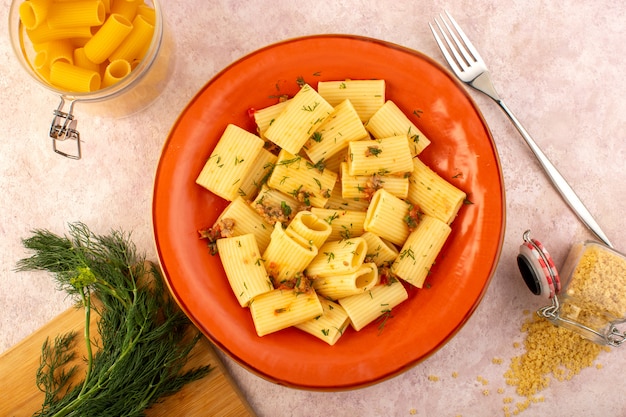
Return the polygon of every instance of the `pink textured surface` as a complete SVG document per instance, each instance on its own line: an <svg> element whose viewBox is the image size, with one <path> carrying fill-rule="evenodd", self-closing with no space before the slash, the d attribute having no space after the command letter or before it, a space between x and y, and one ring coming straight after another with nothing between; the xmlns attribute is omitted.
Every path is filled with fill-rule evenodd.
<svg viewBox="0 0 626 417"><path fill-rule="evenodd" d="M192 0L184 2L167 2L163 5L170 34L175 42L173 76L157 101L149 108L129 118L116 119L84 113L77 107L84 154L82 161L70 161L54 154L46 136L53 109L59 100L28 78L13 55L5 26L0 38L0 101L4 104L0 155L0 351L6 350L70 305L45 274L14 272L15 261L26 255L19 241L34 228L46 228L64 234L66 223L81 220L100 233L115 227L130 231L137 246L155 260L150 211L153 175L163 142L180 111L206 81L231 62L253 50L287 38L320 33L347 33L374 37L416 49L442 61L426 23L446 7L470 35L493 71L497 89L533 136L574 187L618 249L626 250L626 219L621 208L626 204L626 169L623 139L626 87L623 77L626 27L623 22L626 5L608 0L580 1L575 5L529 1L478 0L460 5L402 1L390 3L362 1L296 3L284 0L249 2L235 1L203 2ZM481 305L458 335L429 359L400 376L365 389L336 393L299 391L268 383L225 358L230 370L259 416L410 416L457 416L503 416L503 398L515 395L502 378L511 357L523 352L512 344L524 340L518 329L529 311L544 304L527 290L514 262L523 231L530 228L561 265L572 241L592 237L555 192L506 116L487 97L472 93L490 126L500 153L507 194L507 230L500 264ZM543 392L545 402L533 404L521 416L568 415L626 415L622 371L626 365L626 347L601 354L602 369L588 368L569 382L556 382ZM7 22L10 0L1 0L0 20ZM503 359L503 365L491 363L494 357ZM488 380L486 387L476 377Z"/></svg>

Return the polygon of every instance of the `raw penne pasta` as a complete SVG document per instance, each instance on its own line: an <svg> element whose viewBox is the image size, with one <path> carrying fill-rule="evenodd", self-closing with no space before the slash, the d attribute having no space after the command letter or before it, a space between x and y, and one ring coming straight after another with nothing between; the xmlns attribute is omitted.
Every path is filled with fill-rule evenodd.
<svg viewBox="0 0 626 417"><path fill-rule="evenodd" d="M389 316L394 308L408 298L408 294L401 282L396 279L389 283L377 285L367 292L361 294L339 299L338 303L343 307L350 318L351 325L357 332L378 318L385 315Z"/></svg>
<svg viewBox="0 0 626 417"><path fill-rule="evenodd" d="M227 200L231 201L241 194L239 189L243 180L248 174L263 146L263 140L257 136L246 131L232 124L229 124L214 149L196 180L197 184L206 188L215 194Z"/></svg>
<svg viewBox="0 0 626 417"><path fill-rule="evenodd" d="M367 242L368 250L366 255L365 262L374 262L378 267L388 265L396 259L399 253L398 249L390 242L370 232L365 232L361 237Z"/></svg>
<svg viewBox="0 0 626 417"><path fill-rule="evenodd" d="M273 105L254 111L253 114L257 127L257 131L259 135L263 138L265 138L265 132L276 119L284 110L288 104L290 100L285 100L277 103Z"/></svg>
<svg viewBox="0 0 626 417"><path fill-rule="evenodd" d="M96 72L75 66L63 61L56 61L50 68L50 83L64 90L76 92L92 92L100 89L101 83L100 75Z"/></svg>
<svg viewBox="0 0 626 417"><path fill-rule="evenodd" d="M366 129L377 139L384 138L392 136L405 135L409 138L410 148L412 156L419 155L431 142L393 101L387 100L377 111L365 124Z"/></svg>
<svg viewBox="0 0 626 417"><path fill-rule="evenodd" d="M466 200L466 193L453 185L444 179L431 169L418 158L414 158L413 162L414 166L414 170L409 178L409 192L407 197L409 201L419 207L422 212L437 218L448 224L452 223L463 204Z"/></svg>
<svg viewBox="0 0 626 417"><path fill-rule="evenodd" d="M284 149L279 152L278 158L272 173L269 178L267 183L269 187L279 190L286 194L294 196L299 201L307 206L320 207L324 207L335 185L337 178L337 174L326 169L321 170L305 158L301 156L292 154Z"/></svg>
<svg viewBox="0 0 626 417"><path fill-rule="evenodd" d="M450 227L444 222L428 215L423 215L416 228L408 237L402 247L398 256L392 265L392 273L396 276L416 287L421 288L435 260L448 237L451 232Z"/></svg>
<svg viewBox="0 0 626 417"><path fill-rule="evenodd" d="M20 4L18 11L19 17L26 30L32 30L38 27L46 20L52 0L28 0L30 1L25 1Z"/></svg>
<svg viewBox="0 0 626 417"><path fill-rule="evenodd" d="M332 105L335 106L347 99L351 101L362 122L366 122L385 102L385 80L345 80L343 81L323 81L318 83L318 93Z"/></svg>
<svg viewBox="0 0 626 417"><path fill-rule="evenodd" d="M297 213L302 205L295 198L280 191L270 188L264 184L256 197L251 203L251 207L263 217L268 223L274 225L277 221L285 224L289 223Z"/></svg>
<svg viewBox="0 0 626 417"><path fill-rule="evenodd" d="M255 296L274 289L265 268L254 234L246 234L237 237L223 238L217 240L218 252L228 280L235 296L242 307L246 307Z"/></svg>
<svg viewBox="0 0 626 417"><path fill-rule="evenodd" d="M106 11L104 3L99 0L78 0L70 2L58 2L53 5L48 12L47 19L48 26L53 29L71 27L85 27L99 26L104 23L106 15Z"/></svg>
<svg viewBox="0 0 626 417"><path fill-rule="evenodd" d="M360 211L337 209L323 209L312 207L311 212L331 225L332 231L327 241L346 239L362 235L365 231L364 224L366 216L366 212Z"/></svg>
<svg viewBox="0 0 626 417"><path fill-rule="evenodd" d="M342 197L348 199L360 199L369 200L375 191L381 188L400 198L407 198L409 187L409 181L408 176L386 175L380 175L376 173L366 176L353 176L348 174L348 162L341 163L340 172Z"/></svg>
<svg viewBox="0 0 626 417"><path fill-rule="evenodd" d="M263 336L295 325L310 320L323 314L323 309L319 299L315 292L311 290L305 294L292 289L276 289L262 294L253 299L249 306L255 328L258 336Z"/></svg>
<svg viewBox="0 0 626 417"><path fill-rule="evenodd" d="M408 138L404 135L372 140L353 141L348 144L348 174L353 176L379 174L379 175L398 174L402 175L413 171L412 155L410 151Z"/></svg>
<svg viewBox="0 0 626 417"><path fill-rule="evenodd" d="M255 198L267 180L277 160L277 156L267 150L262 148L249 170L248 174L243 179L239 188L239 194L250 201Z"/></svg>
<svg viewBox="0 0 626 417"><path fill-rule="evenodd" d="M107 87L112 85L118 82L122 79L126 77L131 71L131 66L129 62L123 59L116 59L108 64L105 69L104 75L102 79L102 88Z"/></svg>
<svg viewBox="0 0 626 417"><path fill-rule="evenodd" d="M328 241L320 247L317 254L306 267L306 275L312 278L324 277L339 274L347 274L355 271L359 269L363 263L367 250L367 244L364 239L358 237L339 241Z"/></svg>
<svg viewBox="0 0 626 417"><path fill-rule="evenodd" d="M287 230L291 230L306 240L312 243L318 249L324 244L330 235L332 229L330 225L309 211L299 211L288 225Z"/></svg>
<svg viewBox="0 0 626 417"><path fill-rule="evenodd" d="M335 300L366 292L373 288L378 282L378 267L373 263L363 263L356 271L345 274L332 274L316 278L313 282L313 287L317 293L327 298Z"/></svg>
<svg viewBox="0 0 626 417"><path fill-rule="evenodd" d="M149 22L143 15L137 15L132 22L132 29L117 48L113 51L109 57L110 61L121 59L131 62L134 60L141 59L144 55L144 49L149 46L154 33L154 25Z"/></svg>
<svg viewBox="0 0 626 417"><path fill-rule="evenodd" d="M268 128L265 133L265 137L284 150L292 154L297 154L305 143L321 124L329 114L333 111L333 107L329 104L310 86L305 84L291 100L283 111Z"/></svg>
<svg viewBox="0 0 626 417"><path fill-rule="evenodd" d="M336 343L343 334L345 330L350 323L349 317L343 308L337 303L321 297L318 297L324 313L314 318L295 325L295 327L318 338L332 346Z"/></svg>
<svg viewBox="0 0 626 417"><path fill-rule="evenodd" d="M276 287L281 283L293 279L299 273L301 273L310 262L315 258L318 253L318 249L313 245L298 236L290 235L283 228L281 223L276 223L272 232L269 244L263 253L266 269L271 277Z"/></svg>
<svg viewBox="0 0 626 417"><path fill-rule="evenodd" d="M364 226L365 231L371 232L397 245L402 245L410 233L408 224L406 220L410 210L410 205L405 201L395 196L383 189L375 191L367 211Z"/></svg>
<svg viewBox="0 0 626 417"><path fill-rule="evenodd" d="M327 159L347 148L349 142L369 138L369 135L354 108L349 100L345 100L336 106L330 115L324 120L320 126L303 146L304 151L310 160L314 163Z"/></svg>
<svg viewBox="0 0 626 417"><path fill-rule="evenodd" d="M231 201L217 219L216 224L230 228L228 234L231 236L239 236L247 234L254 234L258 246L261 253L265 251L270 241L273 227L240 196Z"/></svg>
<svg viewBox="0 0 626 417"><path fill-rule="evenodd" d="M100 28L89 40L84 46L85 53L88 59L95 63L100 64L107 60L112 53L116 50L131 31L133 27L131 21L119 14L111 14Z"/></svg>

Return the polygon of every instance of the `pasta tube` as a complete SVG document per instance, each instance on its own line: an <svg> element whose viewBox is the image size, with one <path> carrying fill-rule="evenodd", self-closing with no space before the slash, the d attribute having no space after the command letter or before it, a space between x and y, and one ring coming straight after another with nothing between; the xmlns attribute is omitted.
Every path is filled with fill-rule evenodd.
<svg viewBox="0 0 626 417"><path fill-rule="evenodd" d="M18 11L19 17L26 30L32 30L40 26L46 20L52 0L28 0L30 1L25 1L20 4Z"/></svg>
<svg viewBox="0 0 626 417"><path fill-rule="evenodd" d="M329 199L326 204L325 209L329 209L333 211L354 211L361 212L365 213L369 204L369 200L365 199L357 198L344 198L342 195L342 187L340 181L334 188Z"/></svg>
<svg viewBox="0 0 626 417"><path fill-rule="evenodd" d="M442 221L427 215L423 215L416 229L411 233L402 247L398 256L392 265L391 269L393 274L416 287L421 288L436 258L441 250L451 231L450 227Z"/></svg>
<svg viewBox="0 0 626 417"><path fill-rule="evenodd" d="M249 305L250 310L256 331L259 336L263 336L295 325L315 318L323 314L323 308L317 295L312 291L302 293L295 290L276 289L256 296Z"/></svg>
<svg viewBox="0 0 626 417"><path fill-rule="evenodd" d="M326 169L321 170L305 158L291 153L283 149L278 155L278 159L271 175L268 180L268 186L287 194L295 197L299 202L303 203L307 206L320 207L324 207L335 185L337 178L337 174Z"/></svg>
<svg viewBox="0 0 626 417"><path fill-rule="evenodd" d="M348 199L360 199L369 200L375 191L381 188L400 198L407 198L409 187L409 180L407 176L385 175L374 174L367 176L353 176L348 174L348 164L345 162L341 164L340 171L342 197Z"/></svg>
<svg viewBox="0 0 626 417"><path fill-rule="evenodd" d="M277 160L277 156L267 150L262 148L250 168L248 175L245 176L239 188L240 195L249 200L256 198L263 185L267 180L271 171Z"/></svg>
<svg viewBox="0 0 626 417"><path fill-rule="evenodd" d="M137 15L132 22L132 29L117 48L112 52L109 58L110 61L121 59L131 62L140 59L144 56L146 47L150 45L154 32L154 25L149 22L143 15Z"/></svg>
<svg viewBox="0 0 626 417"><path fill-rule="evenodd" d="M79 0L70 2L56 2L49 10L47 18L47 24L51 29L70 27L84 27L99 26L103 24L105 20L106 12L104 3L99 0Z"/></svg>
<svg viewBox="0 0 626 417"><path fill-rule="evenodd" d="M230 285L239 303L242 307L246 307L255 296L273 290L273 286L265 269L254 234L246 234L241 236L226 238L220 238L216 242L220 258Z"/></svg>
<svg viewBox="0 0 626 417"><path fill-rule="evenodd" d="M254 111L253 115L255 122L257 126L257 131L259 135L263 138L265 138L265 132L269 127L275 120L284 110L288 104L290 100L285 100L277 103L273 105Z"/></svg>
<svg viewBox="0 0 626 417"><path fill-rule="evenodd" d="M269 127L265 133L265 135L268 139L281 148L292 154L297 154L305 143L326 118L333 111L333 107L320 96L313 88L308 85L304 85L299 91L290 101L284 110Z"/></svg>
<svg viewBox="0 0 626 417"><path fill-rule="evenodd" d="M350 318L352 327L357 331L361 330L367 325L382 316L391 314L391 310L408 298L408 293L400 281L395 280L388 284L377 285L369 291L365 293L340 299L338 302L345 310Z"/></svg>
<svg viewBox="0 0 626 417"><path fill-rule="evenodd" d="M310 262L306 268L306 274L311 278L324 277L339 274L348 274L353 272L360 268L363 263L367 250L367 243L363 238L357 237L338 241L328 241L320 248L317 254Z"/></svg>
<svg viewBox="0 0 626 417"><path fill-rule="evenodd" d="M131 71L131 66L129 62L120 58L109 63L106 67L102 81L102 87L107 87L112 85L116 83L128 75Z"/></svg>
<svg viewBox="0 0 626 417"><path fill-rule="evenodd" d="M408 138L404 135L380 139L356 141L350 142L348 146L348 174L353 176L379 174L377 175L396 174L403 174L413 172L412 156L410 151Z"/></svg>
<svg viewBox="0 0 626 417"><path fill-rule="evenodd" d="M229 232L231 236L239 236L247 234L254 234L258 247L261 252L265 251L270 241L273 227L241 197L238 197L231 202L227 206L217 219L216 223L226 223L231 225Z"/></svg>
<svg viewBox="0 0 626 417"><path fill-rule="evenodd" d="M303 148L306 154L312 162L316 163L329 158L347 148L349 142L369 138L368 133L351 103L349 100L345 100L336 106L331 114L327 117L304 145Z"/></svg>
<svg viewBox="0 0 626 417"><path fill-rule="evenodd" d="M117 49L132 29L132 23L128 19L121 15L117 14L111 14L106 20L99 30L94 34L84 46L86 56L93 62L99 64L107 60L112 53Z"/></svg>
<svg viewBox="0 0 626 417"><path fill-rule="evenodd" d="M346 80L342 81L322 81L318 83L318 91L321 96L328 101L331 105L335 106L347 99L351 101L362 122L366 122L385 102L385 80Z"/></svg>
<svg viewBox="0 0 626 417"><path fill-rule="evenodd" d="M60 60L54 63L50 69L50 83L64 90L78 92L90 92L98 90L101 84L101 80L100 75L96 72L81 68Z"/></svg>
<svg viewBox="0 0 626 417"><path fill-rule="evenodd" d="M368 248L367 254L364 262L373 262L379 267L393 262L397 257L399 253L396 247L391 243L370 232L365 232L361 237L367 242Z"/></svg>
<svg viewBox="0 0 626 417"><path fill-rule="evenodd" d="M316 278L313 282L313 286L317 293L327 298L335 300L366 292L373 288L378 282L378 267L373 263L363 263L359 269L351 273L345 274L334 274Z"/></svg>
<svg viewBox="0 0 626 417"><path fill-rule="evenodd" d="M263 254L263 258L265 261L266 268L276 286L283 282L293 279L297 273L301 273L310 262L315 258L318 253L318 249L314 246L300 237L288 234L283 228L281 223L276 223L272 232L270 242Z"/></svg>
<svg viewBox="0 0 626 417"><path fill-rule="evenodd" d="M412 156L419 155L431 142L393 101L389 100L381 106L373 116L369 119L365 125L366 129L377 139L400 135L406 135L409 139Z"/></svg>
<svg viewBox="0 0 626 417"><path fill-rule="evenodd" d="M364 225L366 216L366 212L350 210L327 209L323 209L312 207L311 212L331 225L332 230L330 235L327 240L329 241L347 239L360 236L365 232Z"/></svg>
<svg viewBox="0 0 626 417"><path fill-rule="evenodd" d="M299 211L288 226L286 230L290 230L302 237L306 241L310 242L318 249L323 245L329 236L332 230L331 226L326 222L320 219L315 215L309 211Z"/></svg>
<svg viewBox="0 0 626 417"><path fill-rule="evenodd" d="M239 189L243 180L248 174L263 146L263 140L256 136L233 124L229 124L214 149L196 180L197 184L202 186L217 195L227 200L231 201L241 194Z"/></svg>
<svg viewBox="0 0 626 417"><path fill-rule="evenodd" d="M410 210L409 204L405 201L393 195L384 189L380 189L374 193L370 205L367 211L364 226L365 231L371 232L397 245L402 245L405 241L409 234L409 228L406 220Z"/></svg>
<svg viewBox="0 0 626 417"><path fill-rule="evenodd" d="M444 179L417 158L414 158L413 162L414 166L413 172L409 178L409 192L407 197L409 201L419 207L421 211L438 219L448 224L451 224L466 199L466 193L453 185Z"/></svg>
<svg viewBox="0 0 626 417"><path fill-rule="evenodd" d="M251 207L261 215L269 224L274 225L277 221L286 224L290 222L298 211L301 204L295 198L275 189L270 188L264 184L256 197L251 203Z"/></svg>
<svg viewBox="0 0 626 417"><path fill-rule="evenodd" d="M323 314L314 318L295 325L295 327L312 335L318 338L332 346L336 343L343 334L350 322L347 314L343 308L337 303L321 297L318 297L323 309Z"/></svg>

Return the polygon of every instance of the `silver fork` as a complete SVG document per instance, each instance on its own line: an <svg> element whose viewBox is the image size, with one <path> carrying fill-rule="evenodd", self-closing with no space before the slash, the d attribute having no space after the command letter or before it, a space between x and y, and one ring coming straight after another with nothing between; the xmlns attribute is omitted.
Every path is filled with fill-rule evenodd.
<svg viewBox="0 0 626 417"><path fill-rule="evenodd" d="M598 238L610 247L613 247L609 240L589 211L565 179L542 151L519 121L499 96L494 87L486 64L468 38L450 14L446 11L446 16L451 25L446 20L442 14L439 20L435 18L437 29L429 22L430 28L441 51L449 65L457 77L466 84L485 94L494 100L506 114L519 132L562 197L580 219Z"/></svg>

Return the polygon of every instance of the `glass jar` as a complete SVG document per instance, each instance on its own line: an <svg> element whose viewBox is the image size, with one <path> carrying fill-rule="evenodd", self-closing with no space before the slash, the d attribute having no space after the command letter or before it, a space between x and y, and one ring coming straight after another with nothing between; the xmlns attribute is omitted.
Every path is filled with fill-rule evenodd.
<svg viewBox="0 0 626 417"><path fill-rule="evenodd" d="M165 34L162 9L158 0L149 0L145 3L154 10L154 31L146 53L141 60L133 64L132 71L112 85L90 92L82 93L66 91L57 88L41 77L35 68L36 51L27 34L26 29L20 18L19 9L24 0L13 0L9 12L9 31L13 49L21 65L31 78L47 90L60 97L60 103L53 113L53 117L50 127L49 134L54 152L73 159L81 159L81 144L80 135L77 129L77 120L73 114L75 103L86 103L85 110L95 115L118 118L129 116L145 108L158 97L168 80L172 69L170 56L172 52L172 43Z"/></svg>
<svg viewBox="0 0 626 417"><path fill-rule="evenodd" d="M619 252L601 243L590 241L581 242L573 245L559 273L550 255L540 242L530 237L530 231L525 231L523 238L524 242L520 247L517 261L521 274L530 290L535 294L551 300L551 304L541 308L536 312L556 325L567 328L596 343L613 346L620 346L626 339L626 334L623 330L626 322L626 255Z"/></svg>

